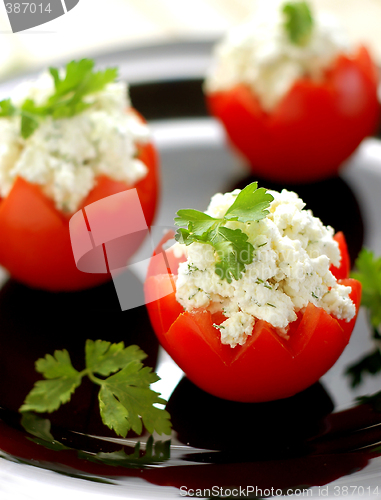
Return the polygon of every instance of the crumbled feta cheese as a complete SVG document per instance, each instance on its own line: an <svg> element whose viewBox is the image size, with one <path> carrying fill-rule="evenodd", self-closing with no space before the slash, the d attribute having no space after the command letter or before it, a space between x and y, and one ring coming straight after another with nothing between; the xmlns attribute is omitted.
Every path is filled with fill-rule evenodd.
<svg viewBox="0 0 381 500"><path fill-rule="evenodd" d="M42 120L40 125L29 138L25 139L20 135L20 116L0 118L0 195L5 198L11 190L17 176L41 186L45 194L54 200L57 209L70 213L75 212L82 201L95 186L97 176L105 175L114 180L133 185L146 176L148 167L136 157L138 143L146 143L150 136L148 127L140 121L130 108L128 90L123 82L109 83L102 91L88 95L85 99L91 106L81 113L69 118L53 119L49 116ZM38 80L21 84L10 98L18 106L27 98L33 98L37 104L43 103L53 92L53 78L48 74L43 74Z"/></svg>
<svg viewBox="0 0 381 500"><path fill-rule="evenodd" d="M329 68L340 53L348 53L351 48L346 36L333 17L323 12L314 16L314 26L310 40L305 46L299 46L291 43L284 28L284 16L280 5L274 6L274 2L268 1L264 9L246 23L230 30L224 40L216 46L214 64L210 71L205 83L206 92L214 92L229 89L238 84L248 85L257 96L263 109L268 112L275 108L282 98L292 87L296 81L306 76L318 81L323 77L325 70Z"/></svg>
<svg viewBox="0 0 381 500"><path fill-rule="evenodd" d="M220 309L227 319L218 326L221 333L221 341L234 347L243 344L251 333L256 319L264 320L277 328L282 336L287 336L287 326L297 319L297 313L311 302L339 319L351 320L355 314L355 306L349 296L351 288L339 284L328 268L332 265L339 266L341 258L337 242L333 239L334 229L327 227L308 210L304 209L305 204L295 193L285 190L281 192L269 191L274 198L270 205L268 217L254 223L228 222L227 227L241 230L248 235L248 241L254 246L254 258L252 263L246 266L242 277L229 283L218 276L215 271L216 255L211 245L194 242L188 246L176 243L174 250L177 256L185 254L188 260L180 264L176 284L176 300L188 311L199 307L215 312ZM221 219L233 203L240 190L229 193L217 194L212 198L206 214Z"/></svg>

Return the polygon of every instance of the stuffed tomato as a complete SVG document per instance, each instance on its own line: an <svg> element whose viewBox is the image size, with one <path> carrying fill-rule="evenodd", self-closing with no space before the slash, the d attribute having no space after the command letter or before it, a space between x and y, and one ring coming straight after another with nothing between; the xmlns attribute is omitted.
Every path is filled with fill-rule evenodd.
<svg viewBox="0 0 381 500"><path fill-rule="evenodd" d="M158 194L158 161L146 121L131 107L125 83L115 81L117 74L116 69L107 69L103 72L93 72L94 61L84 60L70 62L63 71L52 69L34 82L28 82L16 89L12 98L0 102L0 263L15 279L32 287L56 291L66 291L84 289L110 280L110 273L85 273L77 269L70 240L69 221L73 214L96 201L132 188L136 189L147 225L153 222ZM136 238L126 258L137 249ZM132 214L125 206L126 218Z"/></svg>
<svg viewBox="0 0 381 500"><path fill-rule="evenodd" d="M176 243L165 251L163 245L174 236L168 234L158 247L151 261L145 285L146 302L151 321L159 341L192 382L209 393L225 399L247 402L261 402L289 397L312 385L333 366L348 343L355 324L361 297L360 282L348 278L349 259L343 233L333 234L333 229L325 226L306 209L295 193L266 191L249 184L244 190L214 196L206 213L189 210L179 210L176 223L183 226L177 232Z"/></svg>
<svg viewBox="0 0 381 500"><path fill-rule="evenodd" d="M231 31L223 42L216 48L215 63L205 83L206 100L210 113L222 122L232 146L248 161L253 172L260 177L281 182L310 182L336 175L342 164L355 150L363 139L375 132L379 120L378 81L378 71L366 47L351 44L336 22L326 15L313 16L306 2L294 2L280 5L278 10L270 9L263 16L259 15L249 22Z"/></svg>

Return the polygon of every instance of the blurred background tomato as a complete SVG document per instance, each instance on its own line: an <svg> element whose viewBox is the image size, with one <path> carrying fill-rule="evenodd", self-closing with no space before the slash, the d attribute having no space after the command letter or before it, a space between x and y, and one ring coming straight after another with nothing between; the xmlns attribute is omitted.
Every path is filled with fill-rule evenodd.
<svg viewBox="0 0 381 500"><path fill-rule="evenodd" d="M0 79L4 79L13 74L28 69L71 58L107 52L128 46L152 44L183 39L217 38L224 33L226 29L241 22L263 2L267 4L272 0L194 0L190 2L183 0L79 0L76 6L66 14L46 24L18 33L12 33L3 2L0 11ZM377 61L381 61L381 31L378 26L381 15L381 2L377 0L312 0L312 4L319 9L327 10L338 16L354 41L362 41L370 47Z"/></svg>

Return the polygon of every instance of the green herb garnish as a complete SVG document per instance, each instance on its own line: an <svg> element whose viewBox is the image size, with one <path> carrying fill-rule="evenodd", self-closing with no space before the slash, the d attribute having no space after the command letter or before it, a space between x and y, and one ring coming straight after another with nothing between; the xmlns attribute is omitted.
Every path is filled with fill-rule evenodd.
<svg viewBox="0 0 381 500"><path fill-rule="evenodd" d="M367 249L363 248L360 253L355 263L355 266L358 272L352 272L351 277L361 282L362 286L362 294L361 305L365 306L369 310L371 323L374 328L381 326L381 257L375 257L374 253Z"/></svg>
<svg viewBox="0 0 381 500"><path fill-rule="evenodd" d="M245 187L237 196L234 202L229 208L223 218L217 219L197 210L189 209L178 210L175 224L180 227L177 231L175 238L177 242L189 245L194 242L209 244L215 249L216 258L215 271L220 277L231 283L232 278L239 280L246 266L253 261L254 248L248 241L248 236L239 229L231 229L225 226L228 222L237 221L244 223L251 223L265 218L269 213L268 208L274 197L263 188L257 188L257 181Z"/></svg>
<svg viewBox="0 0 381 500"><path fill-rule="evenodd" d="M356 398L356 401L360 404L367 404L371 405L374 411L378 413L381 413L381 391L371 395L359 396L361 397Z"/></svg>
<svg viewBox="0 0 381 500"><path fill-rule="evenodd" d="M124 448L111 452L102 452L94 453L69 447L55 438L52 433L50 420L37 415L31 412L24 412L20 423L23 427L30 435L29 440L48 449L56 451L69 450L76 452L79 458L98 463L114 466L120 466L129 468L144 467L144 465L151 465L164 462L170 459L170 440L162 441L154 441L153 436L149 436L144 447L140 441L136 442L133 453L128 455Z"/></svg>
<svg viewBox="0 0 381 500"><path fill-rule="evenodd" d="M24 412L22 415L21 422L20 422L23 427L32 436L27 438L32 441L49 449L57 451L66 450L71 449L59 441L55 439L51 433L51 425L50 420L41 417L31 412Z"/></svg>
<svg viewBox="0 0 381 500"><path fill-rule="evenodd" d="M381 372L381 354L379 350L375 349L370 353L366 355L357 362L353 364L347 368L345 373L350 379L350 383L352 387L356 387L362 383L363 378L366 374L371 375L375 375Z"/></svg>
<svg viewBox="0 0 381 500"><path fill-rule="evenodd" d="M5 117L14 116L17 112L17 110L13 105L10 99L9 98L1 101L0 102L0 117Z"/></svg>
<svg viewBox="0 0 381 500"><path fill-rule="evenodd" d="M147 441L143 454L141 448L141 443L137 442L134 448L134 452L131 454L127 454L123 448L120 450L112 452L99 452L95 454L92 454L88 452L79 451L78 456L89 461L117 467L140 468L145 465L152 465L162 463L170 459L170 440L164 441L154 441L152 436L150 436Z"/></svg>
<svg viewBox="0 0 381 500"><path fill-rule="evenodd" d="M374 253L367 249L363 248L360 253L355 263L357 271L351 273L351 277L361 282L362 286L362 292L361 305L367 308L372 329L372 336L376 345L374 350L369 353L356 363L348 367L346 373L351 379L351 385L354 387L360 384L365 374L376 374L381 372L381 354L380 350L381 342L380 328L381 324L381 257L375 257Z"/></svg>
<svg viewBox="0 0 381 500"><path fill-rule="evenodd" d="M221 325L214 323L213 322L213 327L220 330L223 329L225 329L225 327Z"/></svg>
<svg viewBox="0 0 381 500"><path fill-rule="evenodd" d="M303 46L307 45L310 39L312 32L314 23L310 8L307 2L302 2L291 2L284 4L283 11L285 18L284 28L291 42L296 45Z"/></svg>
<svg viewBox="0 0 381 500"><path fill-rule="evenodd" d="M19 411L24 412L34 411L39 413L52 412L56 410L63 404L69 401L76 388L80 385L84 376L88 376L91 381L100 386L98 397L101 417L104 424L124 438L130 429L140 435L144 426L151 434L155 431L159 434L170 434L171 430L170 417L167 411L156 407L155 404L166 404L165 400L159 397L159 394L150 389L150 385L160 379L149 367L145 367L141 362L147 355L136 345L125 347L123 342L116 344L99 340L95 341L87 340L85 348L86 368L80 372L75 369L71 363L70 356L66 350L55 351L53 356L49 354L36 361L36 370L43 375L46 380L37 381L25 400Z"/></svg>
<svg viewBox="0 0 381 500"><path fill-rule="evenodd" d="M257 284L261 284L265 287L271 290L272 290L272 288L268 283L263 281L262 279L258 278L257 278L256 282Z"/></svg>
<svg viewBox="0 0 381 500"><path fill-rule="evenodd" d="M66 66L62 77L58 68L49 68L49 71L54 81L54 92L42 105L37 105L33 99L27 99L21 104L20 108L15 107L8 98L0 102L0 117L8 117L16 115L21 115L21 136L26 139L31 136L43 119L49 116L55 119L66 118L71 117L84 111L91 105L84 98L89 95L101 91L108 84L114 81L118 75L118 70L115 68L109 68L103 71L93 72L94 65L94 61L90 59L81 59L83 60L69 62Z"/></svg>

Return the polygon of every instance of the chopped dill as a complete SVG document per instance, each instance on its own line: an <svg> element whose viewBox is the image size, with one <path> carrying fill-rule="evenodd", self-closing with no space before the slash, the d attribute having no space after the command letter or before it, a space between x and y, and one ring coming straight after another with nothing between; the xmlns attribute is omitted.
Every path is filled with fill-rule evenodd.
<svg viewBox="0 0 381 500"><path fill-rule="evenodd" d="M215 324L213 324L213 327L217 329L225 329L225 327L221 325Z"/></svg>

